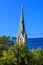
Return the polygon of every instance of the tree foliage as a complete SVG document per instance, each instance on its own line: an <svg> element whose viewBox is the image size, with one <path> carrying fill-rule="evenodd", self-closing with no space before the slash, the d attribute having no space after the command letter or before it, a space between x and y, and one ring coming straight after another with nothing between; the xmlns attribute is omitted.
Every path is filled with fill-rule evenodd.
<svg viewBox="0 0 43 65"><path fill-rule="evenodd" d="M11 44L12 43L9 37L3 36L1 37L0 38L0 65L42 65L43 63L43 50L39 48L38 48L35 50L33 50L29 51L26 45L26 43L19 45L18 43L14 42L13 46L10 46L9 48L9 42ZM7 43L7 44L6 45L6 43Z"/></svg>

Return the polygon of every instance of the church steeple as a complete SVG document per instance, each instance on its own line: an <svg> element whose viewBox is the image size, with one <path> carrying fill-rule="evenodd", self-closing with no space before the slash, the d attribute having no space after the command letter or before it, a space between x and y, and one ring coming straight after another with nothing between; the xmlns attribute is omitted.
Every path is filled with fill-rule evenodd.
<svg viewBox="0 0 43 65"><path fill-rule="evenodd" d="M20 31L23 32L25 30L24 25L24 20L23 11L23 7L21 7L21 11L20 22Z"/></svg>
<svg viewBox="0 0 43 65"><path fill-rule="evenodd" d="M20 22L20 26L18 35L17 40L20 44L26 42L27 42L27 35L25 30L24 21L24 16L23 11L23 7L21 7L21 11Z"/></svg>
<svg viewBox="0 0 43 65"><path fill-rule="evenodd" d="M23 7L21 5L21 20L22 22L24 18L23 13Z"/></svg>

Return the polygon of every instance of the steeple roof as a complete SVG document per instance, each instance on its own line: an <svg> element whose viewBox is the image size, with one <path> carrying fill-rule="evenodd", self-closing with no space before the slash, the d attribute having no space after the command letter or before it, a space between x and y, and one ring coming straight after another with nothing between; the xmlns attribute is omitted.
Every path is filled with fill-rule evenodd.
<svg viewBox="0 0 43 65"><path fill-rule="evenodd" d="M21 14L20 21L23 21L24 20L23 11L23 7L21 7Z"/></svg>
<svg viewBox="0 0 43 65"><path fill-rule="evenodd" d="M21 7L21 11L20 22L20 32L24 32L25 31L24 22L24 16L23 11L23 7Z"/></svg>
<svg viewBox="0 0 43 65"><path fill-rule="evenodd" d="M24 22L24 18L23 7L21 7L21 11L20 18L20 26L18 34L17 40L21 45L23 41L23 43L26 42L27 42L27 35L25 29Z"/></svg>

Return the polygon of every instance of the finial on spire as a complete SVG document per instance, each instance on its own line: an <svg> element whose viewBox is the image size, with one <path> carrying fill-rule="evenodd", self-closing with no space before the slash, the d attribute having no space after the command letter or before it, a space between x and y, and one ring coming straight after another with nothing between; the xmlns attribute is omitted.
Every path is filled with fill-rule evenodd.
<svg viewBox="0 0 43 65"><path fill-rule="evenodd" d="M23 9L23 6L21 4L21 9Z"/></svg>

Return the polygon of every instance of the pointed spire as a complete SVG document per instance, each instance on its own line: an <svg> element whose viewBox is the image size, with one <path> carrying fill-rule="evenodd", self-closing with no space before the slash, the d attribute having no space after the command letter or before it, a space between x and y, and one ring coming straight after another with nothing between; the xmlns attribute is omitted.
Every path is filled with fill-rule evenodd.
<svg viewBox="0 0 43 65"><path fill-rule="evenodd" d="M23 7L21 7L21 12L20 23L20 31L24 32L25 29L24 24L24 20L23 11Z"/></svg>
<svg viewBox="0 0 43 65"><path fill-rule="evenodd" d="M24 20L23 11L23 7L21 5L21 16L20 21L23 21Z"/></svg>
<svg viewBox="0 0 43 65"><path fill-rule="evenodd" d="M23 11L23 7L21 7L21 11L20 22L20 26L18 34L17 40L21 45L23 41L23 43L26 42L27 42L27 35L25 30L24 21L24 16Z"/></svg>

